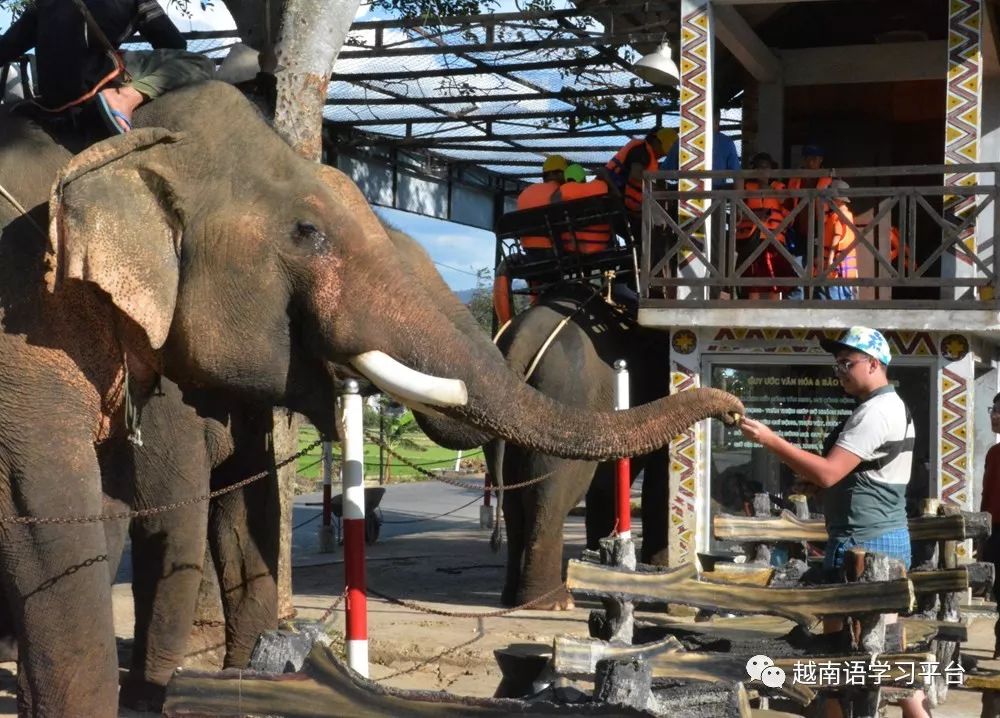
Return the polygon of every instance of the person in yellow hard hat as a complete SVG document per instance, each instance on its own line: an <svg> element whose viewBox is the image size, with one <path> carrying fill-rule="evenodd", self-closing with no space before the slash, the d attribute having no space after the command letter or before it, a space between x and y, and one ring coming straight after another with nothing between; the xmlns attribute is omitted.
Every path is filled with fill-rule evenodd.
<svg viewBox="0 0 1000 718"><path fill-rule="evenodd" d="M555 154L547 157L543 163L542 170L542 178L543 182L554 181L561 183L565 181L564 173L569 163L567 159L561 155Z"/></svg>
<svg viewBox="0 0 1000 718"><path fill-rule="evenodd" d="M517 209L521 210L544 206L551 203L553 195L565 181L564 173L569 163L562 155L550 155L544 161L542 167L542 182L529 185L520 193L517 199ZM551 238L543 235L525 235L520 238L523 249L528 250L542 249L551 249Z"/></svg>
<svg viewBox="0 0 1000 718"><path fill-rule="evenodd" d="M615 186L622 195L626 209L632 218L638 218L641 214L642 192L642 176L647 171L657 171L658 162L674 145L677 139L677 131L671 128L656 128L641 139L633 139L623 146L607 164L605 169L611 184Z"/></svg>

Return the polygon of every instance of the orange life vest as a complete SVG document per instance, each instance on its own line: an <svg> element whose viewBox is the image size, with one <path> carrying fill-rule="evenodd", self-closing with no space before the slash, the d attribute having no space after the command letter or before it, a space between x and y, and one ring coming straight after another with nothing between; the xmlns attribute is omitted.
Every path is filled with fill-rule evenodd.
<svg viewBox="0 0 1000 718"><path fill-rule="evenodd" d="M500 326L505 324L513 317L513 301L511 289L511 282L507 272L505 263L502 261L495 274L493 286L492 296L494 311Z"/></svg>
<svg viewBox="0 0 1000 718"><path fill-rule="evenodd" d="M795 219L793 223L796 229L803 239L808 236L808 214L803 210ZM806 180L799 177L795 177L788 180L787 189L799 189L808 188L805 184ZM832 185L833 177L821 177L816 179L815 189L824 189ZM796 207L800 198L793 197L788 199L786 208L790 211ZM822 216L821 202L817 207L817 216Z"/></svg>
<svg viewBox="0 0 1000 718"><path fill-rule="evenodd" d="M857 247L852 248L836 266L832 266L833 259L841 252L851 246L855 239L855 234L852 228L845 223L835 211L831 210L826 213L824 224L824 269L827 276L846 278L858 278ZM851 222L855 221L853 215L847 206L840 206L840 210Z"/></svg>
<svg viewBox="0 0 1000 718"><path fill-rule="evenodd" d="M644 171L656 171L658 167L657 157L651 145L643 139L634 139L629 142L617 152L607 164L606 167L620 192L622 193L626 210L633 214L640 214L642 204L642 186L641 179L629 179L631 169L626 162L627 155L635 148L644 145L648 154L648 161Z"/></svg>
<svg viewBox="0 0 1000 718"><path fill-rule="evenodd" d="M890 232L890 262L895 263L899 254L900 240L899 231L897 227L891 225ZM904 246L903 269L909 269L911 259L909 246Z"/></svg>
<svg viewBox="0 0 1000 718"><path fill-rule="evenodd" d="M788 213L781 199L776 197L751 197L745 199L745 203L754 214L761 219L766 227L773 231L779 227ZM754 236L759 228L749 217L742 217L737 224L736 240L745 240ZM745 190L756 190L761 189L760 182L756 180L747 180L744 186ZM772 181L769 185L770 189L780 190L785 188L784 184L778 181ZM785 240L784 233L776 234L776 240L784 244Z"/></svg>
<svg viewBox="0 0 1000 718"><path fill-rule="evenodd" d="M559 182L549 181L530 185L519 194L517 201L517 209L520 210L541 207L551 203L553 194L560 188ZM543 235L522 235L520 239L522 247L526 249L548 249L552 247L550 237Z"/></svg>
<svg viewBox="0 0 1000 718"><path fill-rule="evenodd" d="M601 223L575 229L573 232L563 232L561 236L563 251L587 254L603 251L609 247L611 242L611 224ZM562 201L569 201L591 197L606 195L609 190L607 183L598 178L588 182L567 182L563 184L553 197L553 202Z"/></svg>

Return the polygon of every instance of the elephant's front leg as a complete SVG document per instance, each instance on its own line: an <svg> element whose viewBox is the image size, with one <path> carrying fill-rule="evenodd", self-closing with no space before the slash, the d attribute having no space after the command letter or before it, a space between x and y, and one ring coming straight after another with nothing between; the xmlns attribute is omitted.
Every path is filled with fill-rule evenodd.
<svg viewBox="0 0 1000 718"><path fill-rule="evenodd" d="M667 566L669 557L670 497L669 484L669 460L668 453L665 449L651 453L635 464L643 466L644 476L642 487L642 543L640 560L644 563Z"/></svg>
<svg viewBox="0 0 1000 718"><path fill-rule="evenodd" d="M5 525L0 536L0 572L18 636L19 659L18 682L18 715L93 718L117 716L118 668L105 531L100 521L95 523L23 526ZM42 442L34 456L19 455L10 474L1 478L0 513L45 517L97 515L103 511L99 470L90 437L73 442L63 433L58 447Z"/></svg>
<svg viewBox="0 0 1000 718"><path fill-rule="evenodd" d="M527 526L525 519L528 501L533 501L533 492L530 488L508 491L504 492L503 513L508 549L508 553L504 585L501 596L502 605L510 607L517 605L522 571Z"/></svg>
<svg viewBox="0 0 1000 718"><path fill-rule="evenodd" d="M277 628L277 617L278 504L276 479L269 477L214 499L210 513L209 542L218 575L226 624L226 648L225 667L246 668L254 646L261 632ZM241 478L257 473L245 463L246 472Z"/></svg>
<svg viewBox="0 0 1000 718"><path fill-rule="evenodd" d="M517 602L519 604L536 599L557 589L563 582L564 523L570 509L583 498L594 471L594 464L589 462L564 461L553 459L542 463L543 468L533 476L552 471L552 476L539 484L535 492L534 505L526 515L527 530L524 562ZM562 590L533 607L540 609L560 610L574 607L568 591Z"/></svg>
<svg viewBox="0 0 1000 718"><path fill-rule="evenodd" d="M132 551L132 588L135 611L135 628L130 672L122 688L121 703L137 710L160 710L166 687L174 670L184 662L193 620L205 553L208 505L204 502L134 520L130 527ZM184 405L179 392L174 385L163 382L164 393L150 398L143 415L144 445L133 449L135 506L140 509L162 506L208 493L211 465L204 439L203 422L191 408Z"/></svg>

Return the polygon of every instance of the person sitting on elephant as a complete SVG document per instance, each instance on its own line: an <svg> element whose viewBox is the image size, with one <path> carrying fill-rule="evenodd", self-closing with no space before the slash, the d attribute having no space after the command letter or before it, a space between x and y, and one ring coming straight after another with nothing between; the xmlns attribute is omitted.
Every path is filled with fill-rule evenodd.
<svg viewBox="0 0 1000 718"><path fill-rule="evenodd" d="M154 99L173 89L212 77L214 66L209 58L187 51L184 38L156 0L39 0L23 13L0 38L0 64L11 62L31 49L35 49L40 97L35 104L49 113L62 113L78 107L89 107L96 111L106 129L113 134L130 131L133 111L144 102ZM117 47L137 31L154 47L152 51L119 52Z"/></svg>
<svg viewBox="0 0 1000 718"><path fill-rule="evenodd" d="M573 253L590 254L606 250L612 245L612 228L610 223L605 222L572 229L561 234L562 251ZM564 170L565 181L552 196L552 203L565 202L594 197L605 196L609 193L609 186L604 180L596 178L587 182L585 169L580 165L575 163L570 165Z"/></svg>

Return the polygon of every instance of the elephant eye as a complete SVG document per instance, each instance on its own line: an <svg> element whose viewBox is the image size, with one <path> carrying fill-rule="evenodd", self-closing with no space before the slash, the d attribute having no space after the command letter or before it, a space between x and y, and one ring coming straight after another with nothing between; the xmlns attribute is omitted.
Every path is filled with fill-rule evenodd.
<svg viewBox="0 0 1000 718"><path fill-rule="evenodd" d="M318 251L322 248L326 240L326 238L322 231L317 228L313 223L306 221L298 221L296 224L296 239L300 242L311 244L314 249Z"/></svg>

